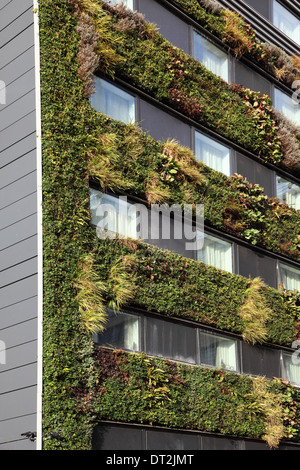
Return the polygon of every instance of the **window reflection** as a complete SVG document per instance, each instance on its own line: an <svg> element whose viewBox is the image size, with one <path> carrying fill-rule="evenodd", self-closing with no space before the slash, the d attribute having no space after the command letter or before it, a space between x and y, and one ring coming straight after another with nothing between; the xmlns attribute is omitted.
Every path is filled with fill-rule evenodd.
<svg viewBox="0 0 300 470"><path fill-rule="evenodd" d="M95 92L91 95L90 100L91 106L101 113L105 114L113 119L121 121L128 124L135 122L135 98L131 95L118 87L98 77L94 77L94 84Z"/></svg>
<svg viewBox="0 0 300 470"><path fill-rule="evenodd" d="M208 166L213 169L221 172L230 177L230 149L214 140L196 131L195 134L195 155L197 159L201 161Z"/></svg>
<svg viewBox="0 0 300 470"><path fill-rule="evenodd" d="M237 371L236 341L229 339L219 336L211 334L200 332L200 360L201 364L224 369L232 371Z"/></svg>
<svg viewBox="0 0 300 470"><path fill-rule="evenodd" d="M95 335L94 340L96 343L102 346L111 347L119 349L123 349L140 352L140 341L139 337L140 333L139 320L138 316L123 312L115 312L109 309L108 314L108 322L103 333Z"/></svg>
<svg viewBox="0 0 300 470"><path fill-rule="evenodd" d="M219 238L206 234L204 234L204 240L203 247L197 251L197 260L217 268L230 272L232 272L232 244Z"/></svg>
<svg viewBox="0 0 300 470"><path fill-rule="evenodd" d="M229 81L229 76L228 57L226 53L207 40L198 33L194 31L193 33L194 57L200 61L205 67L216 75L220 77L227 82Z"/></svg>
<svg viewBox="0 0 300 470"><path fill-rule="evenodd" d="M300 209L300 186L279 176L276 176L276 193L278 198L281 202L286 204L295 209L298 210Z"/></svg>
<svg viewBox="0 0 300 470"><path fill-rule="evenodd" d="M295 42L300 45L300 20L294 15L281 5L278 1L274 0L273 9L273 24L280 30Z"/></svg>

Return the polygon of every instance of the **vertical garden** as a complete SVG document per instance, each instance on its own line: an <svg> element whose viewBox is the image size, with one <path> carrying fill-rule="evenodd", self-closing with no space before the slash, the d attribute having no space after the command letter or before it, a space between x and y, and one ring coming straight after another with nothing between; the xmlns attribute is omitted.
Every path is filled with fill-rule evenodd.
<svg viewBox="0 0 300 470"><path fill-rule="evenodd" d="M227 178L197 162L190 151L173 142L158 142L145 135L137 126L115 122L91 109L88 99L92 89L92 76L95 71L123 78L160 100L209 126L216 122L216 113L224 103L230 119L218 120L218 131L252 150L263 149L261 158L279 164L286 160L278 123L267 98L230 87L180 51L175 49L138 15L121 8L111 8L96 0L40 0L39 12L41 55L43 194L44 293L43 424L45 449L82 450L91 449L91 434L94 426L102 419L222 433L226 435L264 439L273 448L282 438L299 440L300 430L299 391L281 380L268 381L216 370L196 368L138 354L93 349L92 333L105 328L107 307L138 305L146 311L187 318L236 333L251 343L266 341L287 346L299 335L299 294L278 291L248 279L220 271L172 253L129 240L100 241L90 224L89 185L92 179L103 191L119 189L150 202L181 203L204 203L207 208L206 221L219 229L299 261L299 212L264 197L261 190L238 177ZM297 158L297 132L293 128L289 134ZM205 14L211 25L220 23L210 8ZM258 132L258 119L262 120L268 135ZM214 103L209 91L218 88L218 103ZM58 433L59 439L46 439L52 432ZM254 298L256 308L248 308ZM284 243L287 230L290 242ZM209 302L202 292L209 292ZM230 305L230 314L223 309Z"/></svg>

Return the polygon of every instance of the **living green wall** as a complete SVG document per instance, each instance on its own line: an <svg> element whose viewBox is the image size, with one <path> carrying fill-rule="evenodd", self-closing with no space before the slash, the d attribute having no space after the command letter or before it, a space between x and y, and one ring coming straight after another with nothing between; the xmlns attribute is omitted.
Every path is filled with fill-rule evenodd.
<svg viewBox="0 0 300 470"><path fill-rule="evenodd" d="M182 316L244 334L254 318L242 317L240 309L246 302L251 281L190 262L179 256L130 241L100 242L89 223L89 184L91 176L99 182L102 188L122 187L132 194L158 197L158 188L165 199L183 202L191 184L191 198L201 196L200 188L209 190L205 178L217 189L220 181L238 194L238 183L247 188L247 199L253 189L243 182L228 180L189 160L188 175L176 159L162 154L162 144L147 138L135 128L111 122L90 108L88 97L88 79L95 64L95 56L82 54L82 50L99 51L93 41L94 25L82 10L83 3L75 0L40 0L39 18L40 22L42 107L44 275L44 341L43 428L45 449L82 450L91 448L91 432L98 419L106 418L175 426L262 438L276 446L280 437L297 439L299 435L298 406L299 399L297 390L281 381L263 382L264 393L259 392L252 378L172 364L168 361L148 359L142 355L95 351L91 338L92 328L105 325L103 311L107 305L123 306L135 303L168 315ZM258 338L286 345L296 335L298 318L297 295L275 291L260 285L259 304L272 307ZM105 14L99 24L106 33L101 38L101 44L107 46L97 66L108 72L110 65L118 60L109 19ZM205 419L199 398L203 385L212 398L206 405L212 420ZM278 410L280 433L268 428L271 420L270 403ZM233 422L231 414L237 402L245 422L240 426ZM184 416L182 405L192 392L195 406ZM151 373L164 388L159 391L150 387ZM229 317L215 294L229 302L231 313ZM279 205L279 211L285 211L291 227L296 215ZM171 162L180 178L170 182L169 171ZM130 158L121 166L122 148L129 150ZM259 192L252 195L257 208L261 203ZM144 176L150 182L157 181L155 186L145 188ZM51 431L58 433L60 439L47 439ZM224 221L218 218L216 208L212 212L220 227ZM149 302L149 287L158 294ZM239 101L235 95L230 94L230 103ZM202 70L207 80L216 78ZM203 299L204 285L207 293L208 303ZM245 126L254 127L248 116ZM94 6L94 2L85 2L85 8ZM130 184L129 174L138 176ZM249 393L251 397L252 410L247 401ZM284 314L285 328L279 320ZM212 195L206 198L213 207ZM221 421L218 407L224 411ZM82 57L89 57L90 63L86 63ZM162 414L167 403L168 414ZM180 315L177 306L181 297ZM148 45L154 54L154 45ZM116 407L119 398L122 407Z"/></svg>

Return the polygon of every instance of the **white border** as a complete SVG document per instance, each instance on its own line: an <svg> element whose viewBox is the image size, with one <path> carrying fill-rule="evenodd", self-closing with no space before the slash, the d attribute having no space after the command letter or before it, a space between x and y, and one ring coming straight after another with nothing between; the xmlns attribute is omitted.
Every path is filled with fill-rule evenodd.
<svg viewBox="0 0 300 470"><path fill-rule="evenodd" d="M43 247L42 224L42 156L41 133L41 97L40 74L40 48L39 25L39 14L38 16L39 7L38 0L33 0L34 32L35 75L36 128L36 156L37 178L37 216L38 224L37 229L38 249L38 315L37 320L38 324L37 328L38 340L37 363L37 419L36 423L37 427L36 431L37 435L36 440L36 450L42 450L42 401L43 379Z"/></svg>

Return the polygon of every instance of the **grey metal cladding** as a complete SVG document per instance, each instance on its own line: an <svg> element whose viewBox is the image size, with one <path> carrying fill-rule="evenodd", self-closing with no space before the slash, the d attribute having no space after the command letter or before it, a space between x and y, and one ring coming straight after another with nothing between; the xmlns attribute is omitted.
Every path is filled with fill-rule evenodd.
<svg viewBox="0 0 300 470"><path fill-rule="evenodd" d="M265 1L257 0L244 0L244 2L248 4L250 6L255 10L260 13L266 18L270 20L271 20L271 0L263 0Z"/></svg>
<svg viewBox="0 0 300 470"><path fill-rule="evenodd" d="M37 179L35 73L33 0L0 0L0 79L5 85L5 99L0 101L0 337L1 345L5 344L5 362L1 356L0 367L0 450L35 449L35 443L20 435L27 431L36 431L37 389L37 327L38 295L37 260L38 253L37 234Z"/></svg>
<svg viewBox="0 0 300 470"><path fill-rule="evenodd" d="M191 133L190 126L155 106L141 99L140 102L140 124L143 130L149 133L151 137L157 140L165 141L168 139L174 139L183 146L191 147Z"/></svg>
<svg viewBox="0 0 300 470"><path fill-rule="evenodd" d="M166 38L170 43L188 53L190 53L190 32L189 25L169 10L154 0L139 0L139 11L144 15L146 20L156 25L160 34Z"/></svg>

